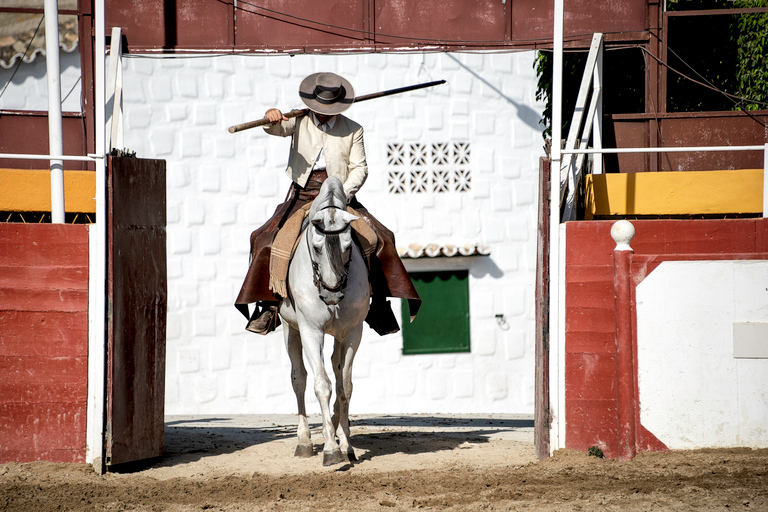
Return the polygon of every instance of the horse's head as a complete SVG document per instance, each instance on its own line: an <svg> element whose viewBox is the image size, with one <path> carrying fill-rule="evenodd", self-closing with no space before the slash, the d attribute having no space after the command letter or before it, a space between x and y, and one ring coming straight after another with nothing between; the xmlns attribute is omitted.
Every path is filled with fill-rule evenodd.
<svg viewBox="0 0 768 512"><path fill-rule="evenodd" d="M344 298L344 289L346 285L353 241L350 223L359 218L346 211L346 198L340 181L335 178L328 178L324 183L309 212L310 225L307 233L307 237L315 284L322 300L328 305L338 304Z"/></svg>

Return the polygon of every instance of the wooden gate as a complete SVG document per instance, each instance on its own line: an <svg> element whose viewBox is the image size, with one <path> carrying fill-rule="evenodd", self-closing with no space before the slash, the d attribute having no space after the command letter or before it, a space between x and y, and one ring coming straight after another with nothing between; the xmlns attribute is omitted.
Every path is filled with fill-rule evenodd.
<svg viewBox="0 0 768 512"><path fill-rule="evenodd" d="M535 417L534 442L537 455L540 459L549 457L550 449L550 439L549 435L551 423L549 392L549 283L549 259L550 162L548 158L540 158L540 164L539 197L536 284L535 343Z"/></svg>
<svg viewBox="0 0 768 512"><path fill-rule="evenodd" d="M108 163L107 190L107 374L104 463L108 466L161 456L163 452L165 367L165 346L167 297L165 161L111 156Z"/></svg>

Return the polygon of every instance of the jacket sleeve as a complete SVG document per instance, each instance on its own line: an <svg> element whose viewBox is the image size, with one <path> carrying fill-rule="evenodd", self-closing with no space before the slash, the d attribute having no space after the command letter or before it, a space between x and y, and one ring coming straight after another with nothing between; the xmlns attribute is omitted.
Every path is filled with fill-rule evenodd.
<svg viewBox="0 0 768 512"><path fill-rule="evenodd" d="M274 125L268 124L263 126L264 131L269 134L283 137L290 136L293 134L295 127L299 117L295 117L285 121L283 121Z"/></svg>
<svg viewBox="0 0 768 512"><path fill-rule="evenodd" d="M355 195L367 179L368 171L364 146L363 129L361 126L353 135L353 140L350 152L348 166L348 176L343 186L346 193L349 197Z"/></svg>

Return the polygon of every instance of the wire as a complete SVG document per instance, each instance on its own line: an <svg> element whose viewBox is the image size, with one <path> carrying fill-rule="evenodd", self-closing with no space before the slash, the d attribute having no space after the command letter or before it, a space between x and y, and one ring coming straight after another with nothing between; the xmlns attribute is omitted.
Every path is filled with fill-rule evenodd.
<svg viewBox="0 0 768 512"><path fill-rule="evenodd" d="M42 23L44 19L44 15L42 15L40 21L32 37L29 41L25 50L24 54L22 54L22 58L19 58L15 68L11 76L5 85L0 93L0 98L2 97L6 90L9 85L12 81L20 67L23 61L23 57L25 57L30 48L32 43L36 37Z"/></svg>
<svg viewBox="0 0 768 512"><path fill-rule="evenodd" d="M747 102L768 106L768 103L731 94L721 90L710 83L682 59L673 51L668 48L672 53L699 76L709 83L703 83L688 76L682 72L674 68L654 55L645 48L641 46L637 47L652 57L662 65L686 79L701 86L722 94L727 97Z"/></svg>
<svg viewBox="0 0 768 512"><path fill-rule="evenodd" d="M643 47L639 47L643 51L652 57L665 67L692 82L717 92L727 97L732 103L738 107L744 101L758 104L767 105L766 103L737 96L725 92L712 85L709 85L695 80L670 66ZM755 116L748 110L740 110L766 129L768 125ZM738 103L731 98L742 100Z"/></svg>
<svg viewBox="0 0 768 512"><path fill-rule="evenodd" d="M659 141L663 141L663 136L662 136L660 123L658 117L658 112L654 100L654 94L652 90L650 79L650 72L646 56L645 54L641 52L644 61L645 73L647 83L648 91L650 92L649 96L654 115ZM672 171L672 167L669 153L665 153L666 158L669 166L669 170Z"/></svg>
<svg viewBox="0 0 768 512"><path fill-rule="evenodd" d="M63 104L72 93L80 82L82 78L82 74L81 74L73 85L72 87L62 100L61 99L61 104Z"/></svg>
<svg viewBox="0 0 768 512"><path fill-rule="evenodd" d="M668 50L692 71L703 80L710 85L713 90L719 92L727 97L735 104L739 106L745 102L760 104L768 107L768 103L737 96L726 93L718 88L705 77L703 76L697 71L673 50L669 47ZM730 98L741 100L737 103Z"/></svg>

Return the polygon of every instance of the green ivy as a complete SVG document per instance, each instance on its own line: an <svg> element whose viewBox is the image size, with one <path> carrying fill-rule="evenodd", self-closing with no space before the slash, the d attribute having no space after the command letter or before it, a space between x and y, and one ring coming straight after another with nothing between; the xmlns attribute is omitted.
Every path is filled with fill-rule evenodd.
<svg viewBox="0 0 768 512"><path fill-rule="evenodd" d="M738 96L762 102L768 103L768 13L750 13L736 16L738 20L738 62L737 66L738 86ZM733 3L738 7L768 7L768 0L739 0ZM743 102L738 108L745 110L753 110L766 109L765 105L749 102Z"/></svg>

